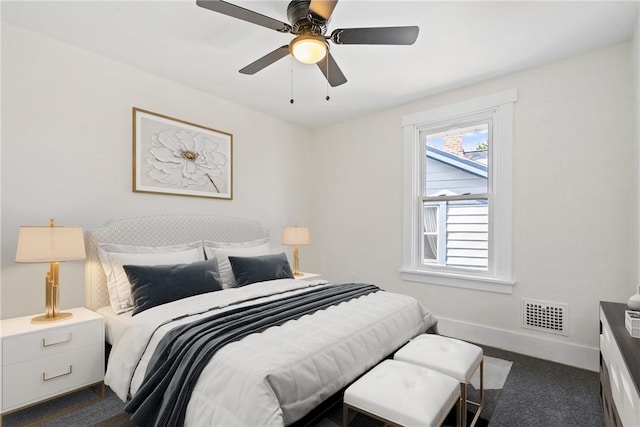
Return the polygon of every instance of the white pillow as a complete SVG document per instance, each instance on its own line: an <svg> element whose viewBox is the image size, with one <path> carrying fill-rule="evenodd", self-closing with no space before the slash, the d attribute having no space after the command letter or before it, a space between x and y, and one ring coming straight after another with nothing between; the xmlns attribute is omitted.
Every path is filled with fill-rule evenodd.
<svg viewBox="0 0 640 427"><path fill-rule="evenodd" d="M131 310L134 306L130 283L122 266L127 265L162 265L190 263L204 260L204 254L201 240L187 244L157 247L104 244L98 244L98 254L107 278L108 291L112 308L118 314Z"/></svg>
<svg viewBox="0 0 640 427"><path fill-rule="evenodd" d="M237 256L248 257L265 255L273 253L270 247L267 238L240 243L226 243L207 241L204 242L204 249L208 260L216 257L218 264L218 268L224 289L236 287L236 282L228 256Z"/></svg>

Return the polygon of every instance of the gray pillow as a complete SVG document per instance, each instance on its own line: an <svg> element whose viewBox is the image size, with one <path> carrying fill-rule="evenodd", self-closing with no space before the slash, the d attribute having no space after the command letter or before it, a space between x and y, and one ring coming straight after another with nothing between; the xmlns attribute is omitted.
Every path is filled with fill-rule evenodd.
<svg viewBox="0 0 640 427"><path fill-rule="evenodd" d="M238 286L243 286L258 282L280 279L294 278L293 274L285 253L251 257L238 257L230 256L229 261Z"/></svg>
<svg viewBox="0 0 640 427"><path fill-rule="evenodd" d="M133 316L152 307L187 297L209 292L221 290L222 286L216 259L183 264L146 266L132 265L124 265L123 267L131 284L134 303Z"/></svg>

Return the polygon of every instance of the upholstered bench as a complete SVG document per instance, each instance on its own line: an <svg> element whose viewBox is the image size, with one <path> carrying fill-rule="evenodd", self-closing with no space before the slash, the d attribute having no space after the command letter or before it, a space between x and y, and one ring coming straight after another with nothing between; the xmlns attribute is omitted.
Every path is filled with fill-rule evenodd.
<svg viewBox="0 0 640 427"><path fill-rule="evenodd" d="M349 410L356 411L394 426L426 426L433 427L441 425L453 407L460 402L460 390L459 383L456 379L431 369L395 360L388 359L382 362L361 377L345 390L343 409L343 426L347 427L349 419ZM456 416L458 423L461 417Z"/></svg>
<svg viewBox="0 0 640 427"><path fill-rule="evenodd" d="M424 334L416 337L395 353L394 360L405 362L429 368L450 376L459 381L461 390L460 397L461 402L460 411L461 424L466 427L467 413L467 404L477 405L477 411L470 425L471 427L475 425L483 408L484 393L483 386L483 353L482 348L460 340L433 334ZM480 374L480 395L479 402L469 401L467 397L467 386L470 382L473 375L479 368Z"/></svg>

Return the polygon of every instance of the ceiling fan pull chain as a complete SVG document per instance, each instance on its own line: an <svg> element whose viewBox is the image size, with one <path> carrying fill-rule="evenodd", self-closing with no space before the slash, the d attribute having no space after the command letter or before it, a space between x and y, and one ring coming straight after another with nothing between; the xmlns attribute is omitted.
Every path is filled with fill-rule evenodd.
<svg viewBox="0 0 640 427"><path fill-rule="evenodd" d="M328 101L330 100L329 91L329 62L328 53L327 51L326 66L326 101Z"/></svg>
<svg viewBox="0 0 640 427"><path fill-rule="evenodd" d="M293 59L290 59L290 96L291 94L290 103L293 104L294 104L293 92Z"/></svg>

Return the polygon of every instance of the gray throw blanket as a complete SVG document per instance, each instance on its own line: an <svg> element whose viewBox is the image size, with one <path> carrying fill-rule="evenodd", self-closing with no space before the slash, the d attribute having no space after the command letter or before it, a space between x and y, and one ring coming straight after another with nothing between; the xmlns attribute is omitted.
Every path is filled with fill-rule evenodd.
<svg viewBox="0 0 640 427"><path fill-rule="evenodd" d="M137 392L125 407L125 411L132 414L131 421L141 426L183 426L187 406L194 387L201 373L214 354L226 344L239 340L250 334L260 332L266 329L349 300L380 290L377 286L365 284L351 284L349 285L331 285L303 293L245 307L240 307L217 314L174 328L165 335L158 345L148 366L143 383Z"/></svg>

